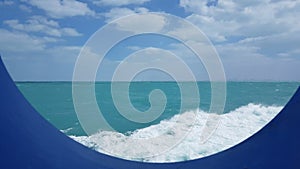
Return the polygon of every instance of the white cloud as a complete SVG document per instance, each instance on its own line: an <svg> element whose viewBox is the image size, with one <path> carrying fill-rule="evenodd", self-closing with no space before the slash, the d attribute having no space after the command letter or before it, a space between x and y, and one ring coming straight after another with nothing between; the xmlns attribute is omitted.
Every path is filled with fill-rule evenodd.
<svg viewBox="0 0 300 169"><path fill-rule="evenodd" d="M239 27L236 21L216 21L214 17L193 14L189 16L188 15L187 20L188 20L199 27L205 34L213 40L217 42L221 42L226 41L226 36L228 36L228 32L233 33L230 35L234 35L238 34L233 31L239 28Z"/></svg>
<svg viewBox="0 0 300 169"><path fill-rule="evenodd" d="M62 30L62 34L60 35L73 36L80 36L82 35L75 30L76 29L70 28L63 28Z"/></svg>
<svg viewBox="0 0 300 169"><path fill-rule="evenodd" d="M133 51L137 51L143 49L142 47L138 46L128 46L127 48Z"/></svg>
<svg viewBox="0 0 300 169"><path fill-rule="evenodd" d="M73 0L42 0L44 1L36 0L22 0L25 2L45 11L49 16L56 18L60 18L78 16L82 16L89 15L94 16L95 14L95 12L89 8L87 4L79 1Z"/></svg>
<svg viewBox="0 0 300 169"><path fill-rule="evenodd" d="M27 12L31 13L32 11L32 9L28 6L22 4L18 6L20 7L19 8L24 11Z"/></svg>
<svg viewBox="0 0 300 169"><path fill-rule="evenodd" d="M5 24L16 30L20 31L29 32L43 33L47 35L58 37L67 36L78 36L82 35L75 30L76 29L70 28L60 28L60 26L58 22L52 20L48 20L47 18L40 16L33 16L24 23L20 23L19 20L8 20L4 21L4 25Z"/></svg>
<svg viewBox="0 0 300 169"><path fill-rule="evenodd" d="M140 5L146 3L144 2L148 2L151 0L94 0L93 3L100 6L122 6L134 4L135 5Z"/></svg>
<svg viewBox="0 0 300 169"><path fill-rule="evenodd" d="M154 32L158 32L162 30L166 24L166 21L164 16L161 16L153 14L148 14L144 15L133 15L130 17L131 18L118 20L114 23L116 23L116 28L119 30L124 31L128 31L138 33Z"/></svg>
<svg viewBox="0 0 300 169"><path fill-rule="evenodd" d="M39 38L32 37L28 35L23 33L13 32L8 31L3 29L0 29L0 49L1 51L10 52L36 51L40 51L44 49L45 45L45 41Z"/></svg>
<svg viewBox="0 0 300 169"><path fill-rule="evenodd" d="M198 28L191 25L186 22L179 22L176 24L173 23L173 27L172 28L168 30L168 35L172 35L170 36L179 38L185 42L191 41L196 42L202 43L206 43L208 42L206 37L201 35L203 35L203 33L200 29L196 29Z"/></svg>
<svg viewBox="0 0 300 169"><path fill-rule="evenodd" d="M300 23L298 17L300 14L300 1L290 0L281 1L259 0L248 1L232 0L219 0L216 6L207 6L207 1L184 0L180 0L180 4L186 11L191 13L186 19L198 26L213 42L216 46L223 62L228 78L234 80L299 80L300 77L295 77L295 72L299 71L300 63L299 54L297 50L300 43Z"/></svg>
<svg viewBox="0 0 300 169"><path fill-rule="evenodd" d="M80 48L76 46L58 46L60 47L46 48L40 51L29 51L14 53L7 52L3 54L3 59L6 66L10 74L15 81L47 81L52 80L54 81L61 80L65 81L72 80L73 71L74 67Z"/></svg>
<svg viewBox="0 0 300 169"><path fill-rule="evenodd" d="M49 48L48 44L51 43L56 42L59 40L58 39L54 37L42 36L35 36L28 34L24 32L10 31L4 29L0 29L0 49L1 53L6 53L5 57L20 58L24 58L22 59L26 60L26 56L36 57L45 56L62 56L64 55L64 51L76 51L78 55L78 53L80 48L75 46L62 46ZM58 53L61 52L61 54Z"/></svg>
<svg viewBox="0 0 300 169"><path fill-rule="evenodd" d="M144 8L136 8L132 10L133 9L125 8L113 8L108 12L103 14L103 15L106 19L106 21L107 23L119 18L122 17L133 14L138 13L144 13L148 12L148 9Z"/></svg>
<svg viewBox="0 0 300 169"><path fill-rule="evenodd" d="M8 0L3 0L5 1L1 1L0 4L1 5L8 5L9 6L14 4L14 1Z"/></svg>
<svg viewBox="0 0 300 169"><path fill-rule="evenodd" d="M246 45L242 44L230 44L226 45L220 45L216 46L220 54L221 55L227 78L227 79L232 80L247 80L266 81L264 80L270 81L274 80L287 81L291 81L300 80L300 76L295 75L300 66L300 61L293 58L293 59L287 56L277 58L273 58L265 56L259 53L260 48Z"/></svg>
<svg viewBox="0 0 300 169"><path fill-rule="evenodd" d="M166 76L170 80L172 79L165 74L172 76L175 80L184 81L194 81L194 75L189 66L185 62L183 59L175 55L169 51L158 48L152 47L148 47L136 52L124 58L115 70L114 75L114 80L121 81L127 81L134 77L138 79L135 80L151 80L149 81L158 80L166 80ZM151 73L147 74L146 72L154 69L156 69L156 74ZM135 76L138 71L140 74L141 79L140 79Z"/></svg>
<svg viewBox="0 0 300 169"><path fill-rule="evenodd" d="M300 5L299 1L287 0L288 1L270 2L269 0L253 1L226 0L218 1L217 6L207 6L205 1L180 0L180 5L185 8L185 10L192 13L187 19L198 26L214 41L224 41L229 40L231 36L238 36L249 37L264 36L276 34L297 29L299 30L300 26L299 22L297 22L297 17L300 13Z"/></svg>
<svg viewBox="0 0 300 169"><path fill-rule="evenodd" d="M23 80L27 81L34 80L72 80L73 69L76 59L80 51L81 47L77 46L55 46L50 48L47 44L51 42L58 40L50 37L41 37L31 36L25 33L11 31L0 29L0 51L4 62L9 72L13 79L18 81Z"/></svg>

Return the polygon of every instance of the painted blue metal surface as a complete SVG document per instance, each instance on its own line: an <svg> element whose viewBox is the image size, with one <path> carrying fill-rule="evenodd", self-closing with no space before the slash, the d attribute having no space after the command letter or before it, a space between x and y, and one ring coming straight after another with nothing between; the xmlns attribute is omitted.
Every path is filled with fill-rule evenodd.
<svg viewBox="0 0 300 169"><path fill-rule="evenodd" d="M169 169L177 168L184 169L284 169L296 169L300 168L300 134L299 130L300 118L300 88L295 94L282 111L267 125L261 130L243 142L225 151L203 158L184 162L172 163L147 163L128 161L105 155L94 151L74 141L59 131L40 116L38 112L30 105L17 88L0 60L0 162L0 168L3 169L136 169L140 168L147 169L158 169L156 168Z"/></svg>

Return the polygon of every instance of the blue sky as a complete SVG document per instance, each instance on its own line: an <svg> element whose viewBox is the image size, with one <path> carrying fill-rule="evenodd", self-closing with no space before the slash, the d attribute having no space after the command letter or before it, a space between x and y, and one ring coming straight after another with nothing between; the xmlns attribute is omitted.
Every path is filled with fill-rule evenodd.
<svg viewBox="0 0 300 169"><path fill-rule="evenodd" d="M0 0L0 17L0 52L7 67L14 80L21 81L43 81L54 80L67 81L72 79L73 71L76 60L81 48L93 33L106 24L120 17L136 13L159 12L167 13L184 18L198 27L206 34L216 48L223 63L227 79L231 80L252 81L300 81L300 29L300 0L253 0L249 1L243 0L172 0L88 0L84 1L68 0L22 0L18 1ZM117 65L122 58L131 53L145 47L156 47L181 52L183 57L192 54L178 45L171 39L157 37L150 35L142 37L136 37L134 41L129 39L118 46L105 58L106 64L97 76L98 80L108 80L113 67ZM190 65L194 71L198 80L207 80L204 69L199 66Z"/></svg>

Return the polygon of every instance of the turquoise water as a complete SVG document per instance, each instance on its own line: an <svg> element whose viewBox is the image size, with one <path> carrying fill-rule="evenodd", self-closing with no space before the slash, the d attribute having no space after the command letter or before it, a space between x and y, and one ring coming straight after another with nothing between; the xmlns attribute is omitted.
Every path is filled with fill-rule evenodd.
<svg viewBox="0 0 300 169"><path fill-rule="evenodd" d="M186 154L180 154L178 149L171 158L170 155L162 158L148 159L142 158L143 161L180 161L188 159L192 159L212 154L240 141L251 135L273 118L288 101L296 90L300 83L296 82L227 82L227 95L225 109L222 116L224 127L220 127L220 133L229 133L226 137L230 138L222 141L222 145L220 144L219 148L208 148L209 150L203 149L203 145L198 150L191 139L185 143L186 145L193 144L194 148ZM194 107L195 98L189 98L190 105L180 112L180 102L181 97L178 84L174 82L132 82L130 85L129 94L132 105L137 109L141 111L146 111L150 106L148 98L150 92L155 89L161 89L165 94L167 98L167 105L162 115L154 121L147 123L138 123L130 121L119 114L113 103L111 92L111 82L96 82L95 89L97 102L104 116L112 127L117 131L124 134L122 145L127 138L130 137L130 133L140 133L140 131L150 131L154 133L159 133L159 131L177 118L178 114L185 114L185 112L194 111L198 113L203 119L202 115L206 114L209 109L211 100L211 91L209 82L198 82L200 98L200 107ZM98 151L102 151L104 145L101 143L106 142L97 137L97 141L92 137L87 137L78 120L74 109L72 97L72 82L18 82L17 85L27 99L41 114L46 119L59 129L76 140ZM105 144L106 147L116 147L120 143L116 140L114 145ZM116 132L109 134L111 140L115 139ZM234 135L237 129L241 130L241 134ZM126 157L123 158L134 160L141 160L136 158ZM115 154L107 152L111 154L123 157L122 153ZM121 95L126 94L121 91L116 92ZM191 151L195 151L195 155L191 155ZM222 140L219 137L214 140Z"/></svg>

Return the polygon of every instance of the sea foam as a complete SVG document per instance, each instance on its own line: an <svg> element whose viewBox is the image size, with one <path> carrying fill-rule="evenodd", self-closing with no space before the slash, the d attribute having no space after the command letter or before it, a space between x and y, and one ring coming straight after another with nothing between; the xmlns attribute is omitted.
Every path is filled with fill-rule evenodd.
<svg viewBox="0 0 300 169"><path fill-rule="evenodd" d="M111 131L102 131L90 136L69 136L80 143L97 151L128 160L154 162L172 162L189 160L203 157L214 154L229 148L241 142L255 133L259 130L278 114L282 108L278 106L266 106L258 104L250 104L242 106L228 113L220 115L215 114L213 115L200 110L188 111L174 116L170 119L161 121L159 124L153 125L146 128L140 129L128 134L123 134ZM203 141L201 133L205 127L209 127L206 122L212 115L219 119L217 127L212 134Z"/></svg>

